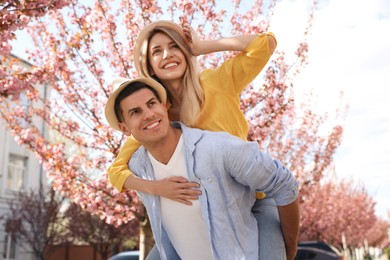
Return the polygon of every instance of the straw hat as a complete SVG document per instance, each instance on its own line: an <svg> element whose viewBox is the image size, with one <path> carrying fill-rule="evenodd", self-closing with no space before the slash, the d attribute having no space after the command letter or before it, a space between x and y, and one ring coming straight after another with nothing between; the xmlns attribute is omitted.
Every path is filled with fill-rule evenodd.
<svg viewBox="0 0 390 260"><path fill-rule="evenodd" d="M134 82L142 82L156 90L159 95L162 102L166 105L167 97L166 91L163 86L153 79L143 77L132 79L125 78L121 77L117 77L119 78L115 78L112 84L113 88L114 89L112 93L109 97L105 106L105 116L108 123L115 129L121 131L119 125L119 121L115 113L115 101L120 92L126 87L130 84Z"/></svg>

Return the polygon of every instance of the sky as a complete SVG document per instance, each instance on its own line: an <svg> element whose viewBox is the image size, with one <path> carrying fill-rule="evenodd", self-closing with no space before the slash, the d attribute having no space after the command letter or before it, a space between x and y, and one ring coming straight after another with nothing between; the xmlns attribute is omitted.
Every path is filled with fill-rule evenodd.
<svg viewBox="0 0 390 260"><path fill-rule="evenodd" d="M312 89L317 96L318 110L331 111L339 105L339 91L343 91L349 107L344 123L344 132L342 142L335 155L335 169L338 178L352 178L355 183L363 184L367 191L376 201L376 214L384 219L388 218L387 211L390 215L390 36L390 0L320 0L320 6L315 15L312 33L309 37L309 62L295 83L295 87L303 92ZM310 1L296 0L292 1L284 0L277 5L270 30L274 32L278 40L278 48L285 50L296 48L295 39L302 39L302 30L307 19L305 12Z"/></svg>
<svg viewBox="0 0 390 260"><path fill-rule="evenodd" d="M377 203L376 208L376 214L387 220L387 213L390 209L390 36L390 0L320 0L319 9L315 15L312 33L309 37L309 63L294 84L298 96L312 88L318 98L317 103L319 110L332 111L338 106L339 98L339 92L342 90L349 105L349 109L344 124L344 133L342 142L335 155L335 167L338 178L351 178L355 181L364 185L368 192ZM303 29L305 28L310 0L281 0L276 7L270 27L270 31L274 32L278 40L278 48L288 53L293 53L302 37ZM23 58L21 47L15 42L14 53Z"/></svg>

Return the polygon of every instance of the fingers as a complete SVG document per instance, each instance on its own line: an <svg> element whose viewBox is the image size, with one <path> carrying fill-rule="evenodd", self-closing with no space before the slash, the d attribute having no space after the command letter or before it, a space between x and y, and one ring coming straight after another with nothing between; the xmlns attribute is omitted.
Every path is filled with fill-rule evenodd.
<svg viewBox="0 0 390 260"><path fill-rule="evenodd" d="M188 23L184 23L182 26L183 32L186 38L186 40L190 42L191 44L192 42L192 31L191 27Z"/></svg>
<svg viewBox="0 0 390 260"><path fill-rule="evenodd" d="M179 198L177 198L174 200L180 203L184 203L183 204L191 206L192 205L194 204L190 201L193 200L197 200L198 198L198 196L193 196L185 195L187 196L182 196Z"/></svg>
<svg viewBox="0 0 390 260"><path fill-rule="evenodd" d="M184 32L188 32L191 33L191 25L190 27L189 23L184 23L182 26L182 28Z"/></svg>
<svg viewBox="0 0 390 260"><path fill-rule="evenodd" d="M171 177L167 177L166 179L174 182L185 183L189 182L187 181L189 180L185 178L180 176L169 176Z"/></svg>
<svg viewBox="0 0 390 260"><path fill-rule="evenodd" d="M190 182L189 183L181 184L177 187L177 192L175 198L177 200L186 200L184 201L193 200L197 200L202 193L198 188L199 188L199 184Z"/></svg>
<svg viewBox="0 0 390 260"><path fill-rule="evenodd" d="M200 188L200 185L198 183L194 182L189 182L185 183L181 183L179 187L183 189L187 189L192 190Z"/></svg>
<svg viewBox="0 0 390 260"><path fill-rule="evenodd" d="M179 187L181 188L198 188L201 186L198 183L194 182L189 182L188 179L185 178L180 176L169 176L171 177L167 177L167 180L174 182L175 182L183 184L184 185Z"/></svg>
<svg viewBox="0 0 390 260"><path fill-rule="evenodd" d="M178 176L171 176L166 178L159 181L159 188L156 194L175 201L188 205L192 205L191 200L197 200L202 193L199 189L200 185L195 182L189 182L186 178Z"/></svg>
<svg viewBox="0 0 390 260"><path fill-rule="evenodd" d="M185 188L180 189L179 193L181 194L179 195L186 196L193 196L197 197L203 193L200 190L192 188L187 187Z"/></svg>
<svg viewBox="0 0 390 260"><path fill-rule="evenodd" d="M187 200L177 199L176 201L183 204L190 206L192 205L192 202Z"/></svg>

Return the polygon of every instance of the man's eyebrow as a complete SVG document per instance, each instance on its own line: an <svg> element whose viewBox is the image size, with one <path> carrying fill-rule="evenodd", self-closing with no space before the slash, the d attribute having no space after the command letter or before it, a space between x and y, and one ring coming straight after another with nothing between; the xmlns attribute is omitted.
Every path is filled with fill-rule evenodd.
<svg viewBox="0 0 390 260"><path fill-rule="evenodd" d="M128 108L127 114L130 114L131 112L139 109L139 107L134 107L129 109Z"/></svg>
<svg viewBox="0 0 390 260"><path fill-rule="evenodd" d="M153 97L149 99L146 103L148 104L153 101L158 99L156 98L158 97L153 96Z"/></svg>
<svg viewBox="0 0 390 260"><path fill-rule="evenodd" d="M133 111L140 109L140 108L138 105L137 107L129 108L127 112L127 114L131 113ZM154 96L152 97L147 101L146 100L146 104L148 104L155 100L158 100L157 97Z"/></svg>

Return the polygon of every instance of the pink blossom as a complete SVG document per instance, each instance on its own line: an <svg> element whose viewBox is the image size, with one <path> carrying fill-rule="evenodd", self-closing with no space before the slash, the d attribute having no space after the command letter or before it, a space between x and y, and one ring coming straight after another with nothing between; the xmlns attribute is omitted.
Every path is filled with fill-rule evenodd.
<svg viewBox="0 0 390 260"><path fill-rule="evenodd" d="M15 59L10 67L0 67L0 111L16 140L33 151L46 170L54 188L84 208L98 215L108 223L118 225L131 221L136 217L142 218L146 214L138 197L134 191L120 193L107 181L107 169L126 138L108 126L103 114L103 107L112 89L111 82L112 76L138 77L133 65L133 48L136 36L145 25L166 15L172 15L176 22L188 21L199 33L202 38L217 39L221 33L233 35L264 32L268 29L276 1L270 1L270 9L260 1L255 1L243 12L243 1L226 2L227 7L221 7L214 1L196 1L180 0L167 7L156 1L121 1L117 6L104 1L95 1L93 6L84 6L83 1L73 2L76 9L66 7L72 1L60 0L40 0L27 3L30 8L49 5L44 11L18 12L0 11L0 17L5 26L0 35L0 55L8 54L11 49L9 42L13 39L15 31L22 28L32 34L28 52L29 62L35 66L28 70L23 69ZM334 238L328 233L339 234L334 225L341 231L348 221L367 231L368 223L374 224L371 210L372 200L363 192L350 190L346 187L323 182L333 169L333 156L341 141L343 130L342 120L329 118L324 114L314 113L309 105L313 103L313 97L309 95L303 104L297 104L294 99L295 79L308 61L309 46L306 37L296 49L296 61L288 64L281 49L275 52L260 80L247 87L242 94L241 105L250 126L248 138L258 142L260 148L267 151L287 165L294 173L301 184L302 206L306 210L302 220L303 236L313 237L316 230L328 239ZM222 53L198 57L202 67L216 67L225 59L233 57L235 53ZM57 140L50 139L32 124L31 117L38 117L46 123L45 127L58 136ZM339 197L347 196L355 205L346 207L325 198L330 191ZM354 232L344 229L354 243L363 236L362 232ZM27 109L15 103L23 96L28 98L32 105ZM50 87L50 96L45 100L42 90L45 85ZM338 108L341 119L347 108L343 105ZM310 18L304 35L308 35L312 22ZM77 152L71 155L68 147L77 147ZM323 209L335 213L321 216ZM342 219L338 219L337 211L343 212ZM16 1L5 1L15 6ZM337 221L345 225L337 226ZM341 193L343 187L347 192Z"/></svg>

